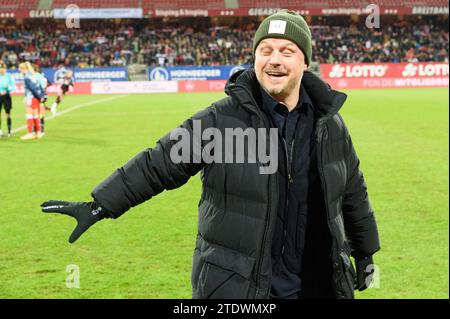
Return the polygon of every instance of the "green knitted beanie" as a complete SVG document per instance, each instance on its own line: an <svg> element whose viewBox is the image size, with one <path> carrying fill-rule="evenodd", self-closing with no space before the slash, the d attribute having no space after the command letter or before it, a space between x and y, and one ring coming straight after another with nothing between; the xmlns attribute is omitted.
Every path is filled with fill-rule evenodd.
<svg viewBox="0 0 450 319"><path fill-rule="evenodd" d="M261 40L268 38L280 38L287 39L293 42L301 49L305 56L306 63L309 67L311 60L312 51L311 38L311 32L305 20L300 15L295 12L286 10L281 10L276 13L266 18L262 21L255 34L253 41L253 54Z"/></svg>

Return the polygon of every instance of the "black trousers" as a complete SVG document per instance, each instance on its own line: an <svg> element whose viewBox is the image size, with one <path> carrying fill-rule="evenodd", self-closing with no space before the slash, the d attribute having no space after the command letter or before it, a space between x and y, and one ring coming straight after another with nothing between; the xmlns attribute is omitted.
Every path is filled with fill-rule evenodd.
<svg viewBox="0 0 450 319"><path fill-rule="evenodd" d="M5 111L8 115L9 114L12 108L12 102L10 94L6 93L8 94L2 95L0 95L0 113L4 105Z"/></svg>

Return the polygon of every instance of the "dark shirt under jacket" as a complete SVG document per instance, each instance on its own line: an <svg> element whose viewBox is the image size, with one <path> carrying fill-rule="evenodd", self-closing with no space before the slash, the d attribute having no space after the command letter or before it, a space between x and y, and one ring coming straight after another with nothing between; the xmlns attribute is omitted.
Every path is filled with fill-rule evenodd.
<svg viewBox="0 0 450 319"><path fill-rule="evenodd" d="M302 254L304 249L308 207L308 189L312 175L310 174L311 154L314 149L311 137L314 129L314 115L312 102L305 89L301 86L299 103L290 113L286 106L273 99L265 90L261 88L262 94L263 110L269 117L273 125L278 128L281 147L279 151L284 153L279 155L279 165L278 176L280 188L277 220L272 247L272 277L271 298L298 298L302 290L302 282L300 274L302 269Z"/></svg>

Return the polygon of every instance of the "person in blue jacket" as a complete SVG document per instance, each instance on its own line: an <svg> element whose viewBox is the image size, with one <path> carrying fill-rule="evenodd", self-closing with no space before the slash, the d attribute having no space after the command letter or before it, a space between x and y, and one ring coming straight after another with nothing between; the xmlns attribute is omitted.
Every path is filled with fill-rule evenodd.
<svg viewBox="0 0 450 319"><path fill-rule="evenodd" d="M19 64L19 71L24 75L25 95L26 111L27 125L28 133L21 137L22 140L27 140L44 137L41 131L40 118L40 104L44 101L45 97L45 93L39 81L39 79L32 65L28 61L23 63Z"/></svg>
<svg viewBox="0 0 450 319"><path fill-rule="evenodd" d="M1 112L4 106L6 116L7 124L7 128L8 132L6 136L11 137L12 133L11 129L12 125L11 115L12 105L11 92L16 89L15 81L11 74L7 72L6 64L2 61L0 61L0 138L3 137L3 133L1 129Z"/></svg>

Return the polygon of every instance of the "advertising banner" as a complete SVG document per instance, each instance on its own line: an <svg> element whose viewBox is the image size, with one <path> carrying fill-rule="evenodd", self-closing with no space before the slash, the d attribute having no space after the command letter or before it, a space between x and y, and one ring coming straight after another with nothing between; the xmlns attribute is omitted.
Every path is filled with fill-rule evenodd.
<svg viewBox="0 0 450 319"><path fill-rule="evenodd" d="M67 94L91 94L91 83L87 82L84 82L80 83L74 83L74 87L70 86L69 87L69 93ZM47 95L55 95L59 93L60 91L60 85L58 84L54 84L49 87L46 90ZM24 85L23 83L20 83L16 84L16 90L12 92L12 95L24 95Z"/></svg>
<svg viewBox="0 0 450 319"><path fill-rule="evenodd" d="M350 64L320 64L320 72L323 79L336 89L384 88L421 87L448 87L449 83L449 66L448 62L420 62L416 63L382 63L378 64L372 63Z"/></svg>
<svg viewBox="0 0 450 319"><path fill-rule="evenodd" d="M226 84L226 80L211 80L209 81L178 81L178 92L224 92L225 84Z"/></svg>
<svg viewBox="0 0 450 319"><path fill-rule="evenodd" d="M91 87L92 94L129 94L152 93L173 93L178 92L178 87L177 82L173 81L128 81L126 82L92 82Z"/></svg>
<svg viewBox="0 0 450 319"><path fill-rule="evenodd" d="M245 68L245 66L221 65L223 66L181 66L159 67L149 67L148 72L148 76L150 81L156 81L173 80L177 81L184 80L227 80L231 75L237 71Z"/></svg>
<svg viewBox="0 0 450 319"><path fill-rule="evenodd" d="M64 8L44 9L35 8L30 10L19 7L9 7L0 8L0 18L46 18L65 19L69 18L90 19L137 18L135 19L161 17L206 17L229 16L268 16L278 11L283 8L276 6L270 7L263 6L261 7L251 7L212 9L202 8L184 8L180 7L166 8L159 8L148 3L144 4L143 8L83 8L75 9L69 6ZM342 6L337 5L325 6L309 6L293 1L291 5L283 6L284 9L295 11L304 16L333 16L366 15L372 11L367 8L367 4L356 5L350 6L346 5ZM400 4L383 5L379 5L379 13L382 15L449 15L449 6L442 3L417 5Z"/></svg>
<svg viewBox="0 0 450 319"><path fill-rule="evenodd" d="M84 8L72 7L68 6L65 8L57 8L53 9L53 17L56 19L77 18L82 19L103 19L126 18L134 18L141 19L143 16L143 12L142 8Z"/></svg>
<svg viewBox="0 0 450 319"><path fill-rule="evenodd" d="M356 5L352 6L310 6L293 3L291 6L281 8L276 6L270 7L251 7L215 9L197 8L193 9L187 8L174 8L170 9L158 8L144 8L145 14L150 17L205 17L228 16L268 16L284 8L298 13L304 16L327 16L331 15L335 16L344 15L367 15L373 11L365 4L360 6ZM434 6L430 5L416 6L400 5L378 6L380 15L416 14L425 15L445 15L449 13L449 7L441 4Z"/></svg>
<svg viewBox="0 0 450 319"><path fill-rule="evenodd" d="M60 83L66 74L68 70L73 71L74 82L81 82L104 81L128 81L128 73L127 68L123 67L106 67L104 68L62 68L58 69L50 68L43 68L42 70L48 80L49 80L53 83ZM10 72L17 83L23 83L23 75L17 70L8 70L9 74Z"/></svg>

